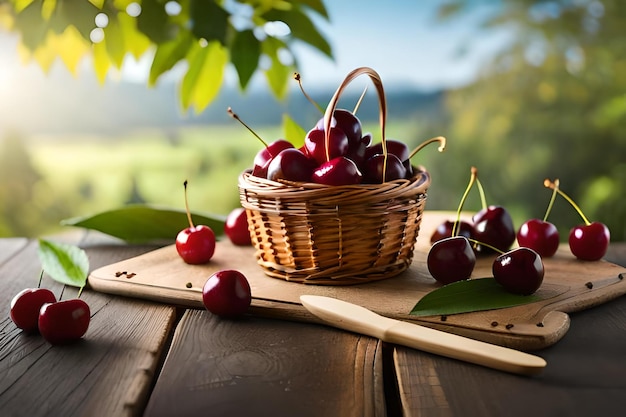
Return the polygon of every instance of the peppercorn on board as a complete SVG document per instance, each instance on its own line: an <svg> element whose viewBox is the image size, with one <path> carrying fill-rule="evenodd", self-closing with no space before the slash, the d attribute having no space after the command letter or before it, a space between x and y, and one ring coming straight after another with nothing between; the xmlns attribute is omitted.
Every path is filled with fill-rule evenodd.
<svg viewBox="0 0 626 417"><path fill-rule="evenodd" d="M587 262L576 260L566 245L562 245L554 257L544 259L545 273L543 284L536 294L542 299L533 303L506 308L440 316L417 317L408 314L419 299L440 286L429 274L426 263L430 237L437 225L446 220L454 219L455 213L428 211L424 213L412 263L409 269L392 278L360 284L335 286L299 284L267 276L257 263L252 247L235 246L227 240L219 241L213 258L207 265L189 265L183 262L173 244L142 255L99 268L91 272L88 281L91 288L97 291L194 308L204 308L202 301L202 287L211 273L224 269L237 269L245 275L250 283L253 297L250 313L259 316L297 321L320 322L317 318L306 311L299 301L300 295L307 294L329 296L361 305L384 316L407 321L492 343L523 350L538 350L558 342L567 332L570 322L569 313L589 308L609 301L626 293L626 268L605 261ZM493 257L478 257L473 277L490 277Z"/></svg>

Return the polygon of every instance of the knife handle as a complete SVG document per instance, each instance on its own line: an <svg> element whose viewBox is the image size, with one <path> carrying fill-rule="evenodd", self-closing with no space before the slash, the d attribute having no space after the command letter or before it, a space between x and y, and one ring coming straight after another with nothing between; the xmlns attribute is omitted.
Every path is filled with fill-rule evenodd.
<svg viewBox="0 0 626 417"><path fill-rule="evenodd" d="M410 347L432 353L517 374L530 375L539 373L546 365L546 361L540 357L516 350L480 341L403 321L398 321L397 323L389 327L384 333L381 339L386 342Z"/></svg>

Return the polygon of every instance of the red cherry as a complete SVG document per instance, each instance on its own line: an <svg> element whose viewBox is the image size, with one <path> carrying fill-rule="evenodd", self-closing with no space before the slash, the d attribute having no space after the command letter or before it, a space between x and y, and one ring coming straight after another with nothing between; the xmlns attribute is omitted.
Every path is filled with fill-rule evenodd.
<svg viewBox="0 0 626 417"><path fill-rule="evenodd" d="M386 145L387 153L395 155L400 161L405 161L409 159L410 151L409 147L403 142L398 140L390 139L386 139ZM368 147L365 153L365 158L368 159L378 154L383 154L382 141Z"/></svg>
<svg viewBox="0 0 626 417"><path fill-rule="evenodd" d="M240 207L232 210L227 217L225 222L224 229L225 233L233 244L241 246L247 246L251 245L251 236L248 228L247 213L245 209Z"/></svg>
<svg viewBox="0 0 626 417"><path fill-rule="evenodd" d="M361 140L362 134L362 129L361 122L355 114L345 109L334 109L333 116L331 119L331 127L338 127L344 132L348 139L351 146L354 144L358 144ZM323 131L324 129L324 118L322 118L316 123L316 128Z"/></svg>
<svg viewBox="0 0 626 417"><path fill-rule="evenodd" d="M313 171L317 165L314 161L299 150L294 148L289 148L282 151L271 160L267 170L267 179L275 181L280 179L297 182L310 182Z"/></svg>
<svg viewBox="0 0 626 417"><path fill-rule="evenodd" d="M544 266L540 256L532 249L525 247L519 247L496 257L493 263L492 268L493 275L496 281L508 291L515 294L524 295L529 295L534 293L542 285L544 274Z"/></svg>
<svg viewBox="0 0 626 417"><path fill-rule="evenodd" d="M541 257L550 257L554 255L559 247L560 239L558 230L552 223L538 219L531 219L522 224L517 233L517 241L520 246L529 248L535 250Z"/></svg>
<svg viewBox="0 0 626 417"><path fill-rule="evenodd" d="M362 177L362 175L355 163L351 160L345 157L338 157L322 164L318 168L314 170L312 177L312 181L316 183L334 186L360 184Z"/></svg>
<svg viewBox="0 0 626 417"><path fill-rule="evenodd" d="M222 317L235 317L244 314L248 309L251 303L251 289L248 281L244 275L238 271L234 270L221 270L210 276L203 287L202 298L206 309L212 313Z"/></svg>
<svg viewBox="0 0 626 417"><path fill-rule="evenodd" d="M308 132L305 138L305 142L306 154L317 162L317 166L329 160L340 156L344 156L348 153L349 143L347 136L340 128L335 127L331 127L330 131L328 152L327 153L326 145L325 130L313 129Z"/></svg>
<svg viewBox="0 0 626 417"><path fill-rule="evenodd" d="M547 179L544 182L544 186L552 189L559 194L569 202L579 214L584 221L584 225L579 225L571 229L568 239L569 246L571 251L578 259L588 261L595 261L599 260L606 254L610 241L610 232L606 225L598 222L590 222L583 213L579 206L566 194L559 189L559 180L551 181Z"/></svg>
<svg viewBox="0 0 626 417"><path fill-rule="evenodd" d="M598 222L593 222L587 225L579 225L571 229L568 240L569 246L572 253L580 260L593 261L597 261L604 257L608 248L610 240L610 232L605 224Z"/></svg>
<svg viewBox="0 0 626 417"><path fill-rule="evenodd" d="M277 156L282 151L286 149L290 149L295 147L291 143L283 139L279 139L267 145L257 153L254 159L254 165L252 174L258 177L267 178L267 174L269 166L273 158Z"/></svg>
<svg viewBox="0 0 626 417"><path fill-rule="evenodd" d="M448 220L438 226L431 236L431 244L435 243L435 242L448 237L451 237L455 223L456 222ZM463 236L467 238L472 238L473 230L473 226L469 223L465 221L459 221L456 226L455 235L459 236Z"/></svg>
<svg viewBox="0 0 626 417"><path fill-rule="evenodd" d="M80 299L71 299L45 304L41 307L38 320L39 331L48 342L55 345L68 343L80 339L85 334L88 329L90 321L90 309L86 302Z"/></svg>
<svg viewBox="0 0 626 417"><path fill-rule="evenodd" d="M476 213L472 218L474 229L474 239L480 242L493 247L503 252L508 250L515 240L516 234L512 219L506 209L500 206L489 206ZM481 252L491 252L487 247L480 245Z"/></svg>
<svg viewBox="0 0 626 417"><path fill-rule="evenodd" d="M177 251L180 257L188 264L203 264L209 262L213 255L215 250L216 242L215 234L209 226L203 225L199 225L195 226L192 221L187 199L187 181L184 182L185 194L185 204L189 223L189 227L182 230L177 234L175 245Z"/></svg>
<svg viewBox="0 0 626 417"><path fill-rule="evenodd" d="M38 328L39 313L42 306L47 303L53 303L57 301L55 296L50 290L42 288L29 288L21 291L15 295L10 304L10 317L17 327L27 332L35 332Z"/></svg>
<svg viewBox="0 0 626 417"><path fill-rule="evenodd" d="M363 182L370 184L378 184L399 179L404 179L406 176L406 170L403 164L399 158L393 154L388 154L385 163L385 156L381 154L377 154L365 161L363 169Z"/></svg>
<svg viewBox="0 0 626 417"><path fill-rule="evenodd" d="M443 284L447 284L458 281L468 279L471 275L476 263L476 256L468 239L462 236L456 236L445 238L434 243L430 249L427 258L427 267L434 279Z"/></svg>

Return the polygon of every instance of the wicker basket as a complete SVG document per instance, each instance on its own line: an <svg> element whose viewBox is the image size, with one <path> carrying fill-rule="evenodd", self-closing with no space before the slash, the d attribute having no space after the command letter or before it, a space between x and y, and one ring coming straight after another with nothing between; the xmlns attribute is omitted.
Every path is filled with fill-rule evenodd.
<svg viewBox="0 0 626 417"><path fill-rule="evenodd" d="M332 186L309 183L278 182L257 177L248 172L241 174L238 182L241 203L247 212L249 228L258 263L268 276L308 284L337 285L356 284L389 278L402 272L410 266L430 183L430 176L424 167L418 167L413 178L385 182L381 184L367 184ZM384 94L380 80L372 69L364 72L371 77L378 90L381 112L381 126L383 143L386 112ZM331 101L325 114L327 132L338 97L345 85L364 71L357 69L348 76Z"/></svg>

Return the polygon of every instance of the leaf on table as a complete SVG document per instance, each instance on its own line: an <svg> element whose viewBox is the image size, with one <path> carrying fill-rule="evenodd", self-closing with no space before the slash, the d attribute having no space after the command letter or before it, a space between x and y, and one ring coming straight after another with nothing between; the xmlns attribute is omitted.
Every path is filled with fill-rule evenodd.
<svg viewBox="0 0 626 417"><path fill-rule="evenodd" d="M185 210L168 209L147 205L129 205L123 207L99 213L94 215L63 220L60 224L96 230L121 239L130 243L173 242L180 231L189 226ZM225 217L214 215L203 215L192 212L192 219L195 225L203 224L210 227L217 236L222 236Z"/></svg>
<svg viewBox="0 0 626 417"><path fill-rule="evenodd" d="M43 270L54 280L66 285L82 288L85 286L87 277L89 270L89 261L85 251L76 246L60 243L53 242L43 239L39 239L38 254Z"/></svg>
<svg viewBox="0 0 626 417"><path fill-rule="evenodd" d="M446 315L505 308L535 302L543 299L535 294L526 296L513 294L507 291L492 278L479 278L455 282L441 287L429 293L418 301L409 314L416 316Z"/></svg>

